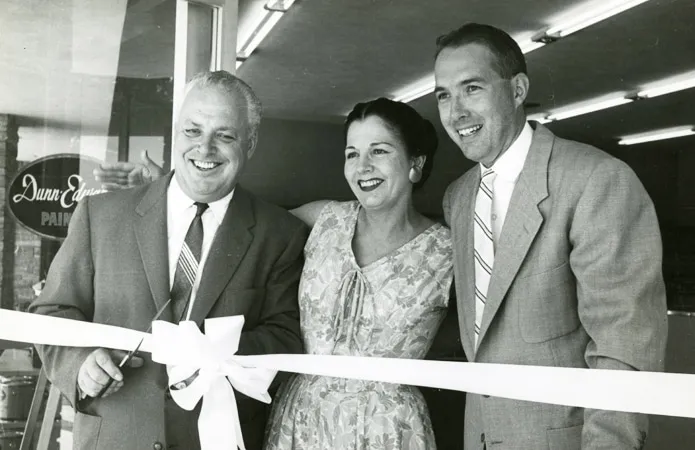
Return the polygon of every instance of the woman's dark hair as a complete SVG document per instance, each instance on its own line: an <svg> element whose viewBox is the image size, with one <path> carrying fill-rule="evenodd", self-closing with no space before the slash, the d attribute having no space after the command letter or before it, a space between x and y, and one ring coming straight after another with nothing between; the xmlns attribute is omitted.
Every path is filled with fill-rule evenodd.
<svg viewBox="0 0 695 450"><path fill-rule="evenodd" d="M422 170L422 178L414 185L414 189L420 188L428 178L432 169L434 157L438 144L438 138L434 127L431 122L425 119L414 109L406 103L398 102L385 98L378 99L363 103L358 103L349 114L344 125L344 134L346 138L349 127L353 122L375 116L387 123L399 136L404 142L407 155L411 158L415 158L425 155L426 159Z"/></svg>
<svg viewBox="0 0 695 450"><path fill-rule="evenodd" d="M498 75L505 79L510 79L520 73L527 74L527 68L525 58L519 46L514 39L501 29L488 25L473 23L468 23L456 29L437 38L435 58L446 48L457 48L468 44L477 43L485 46L495 55Z"/></svg>

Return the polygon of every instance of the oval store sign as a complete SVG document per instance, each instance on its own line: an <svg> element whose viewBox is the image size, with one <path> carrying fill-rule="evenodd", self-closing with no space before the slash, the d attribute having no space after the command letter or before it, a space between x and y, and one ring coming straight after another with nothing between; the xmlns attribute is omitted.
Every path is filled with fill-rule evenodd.
<svg viewBox="0 0 695 450"><path fill-rule="evenodd" d="M68 223L78 203L83 197L105 192L93 176L93 170L101 163L97 160L74 154L58 154L36 160L21 170L13 180L8 190L7 203L12 214L19 223L40 236L53 239L64 239L67 235Z"/></svg>

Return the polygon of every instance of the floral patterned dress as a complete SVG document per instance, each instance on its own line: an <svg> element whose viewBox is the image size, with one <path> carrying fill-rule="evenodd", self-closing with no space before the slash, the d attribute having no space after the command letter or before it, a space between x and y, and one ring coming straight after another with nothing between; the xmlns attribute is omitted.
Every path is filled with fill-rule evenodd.
<svg viewBox="0 0 695 450"><path fill-rule="evenodd" d="M305 263L299 290L301 325L306 351L311 354L389 357L417 359L425 356L445 315L452 278L452 247L449 229L436 223L395 251L363 267L357 264L351 247L360 205L354 202L331 202L322 210L305 247ZM312 449L355 450L378 449L435 449L436 445L426 404L419 390L412 386L298 374L284 384L275 399L266 436L266 450Z"/></svg>

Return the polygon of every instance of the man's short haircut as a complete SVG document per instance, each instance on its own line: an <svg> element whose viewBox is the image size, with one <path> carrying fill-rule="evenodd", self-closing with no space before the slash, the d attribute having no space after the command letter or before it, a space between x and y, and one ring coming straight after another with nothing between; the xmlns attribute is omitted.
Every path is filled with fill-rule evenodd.
<svg viewBox="0 0 695 450"><path fill-rule="evenodd" d="M502 30L489 25L474 23L468 23L456 29L437 38L435 60L445 48L457 48L469 44L476 43L486 46L496 58L496 70L503 79L510 79L520 73L527 74L527 70L525 58L519 46L514 39Z"/></svg>
<svg viewBox="0 0 695 450"><path fill-rule="evenodd" d="M246 82L226 71L221 70L212 72L208 71L198 73L187 83L184 94L184 98L193 88L214 88L219 89L226 93L233 94L240 94L245 100L247 111L247 116L252 135L256 133L261 122L262 106L260 101L252 89Z"/></svg>

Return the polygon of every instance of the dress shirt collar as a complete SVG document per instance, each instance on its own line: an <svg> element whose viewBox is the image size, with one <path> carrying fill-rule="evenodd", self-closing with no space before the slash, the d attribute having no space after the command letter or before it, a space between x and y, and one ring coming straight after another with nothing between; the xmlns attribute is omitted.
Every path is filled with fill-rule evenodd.
<svg viewBox="0 0 695 450"><path fill-rule="evenodd" d="M171 179L168 190L167 197L167 205L169 212L169 218L180 218L188 208L193 207L195 202L183 192L174 174ZM228 194L219 200L209 203L209 209L218 225L222 222L234 193L234 189Z"/></svg>
<svg viewBox="0 0 695 450"><path fill-rule="evenodd" d="M524 127L519 135L506 152L501 155L490 168L497 174L497 177L510 182L516 182L523 167L532 142L533 134L533 130L527 121ZM480 163L481 174L487 169Z"/></svg>

